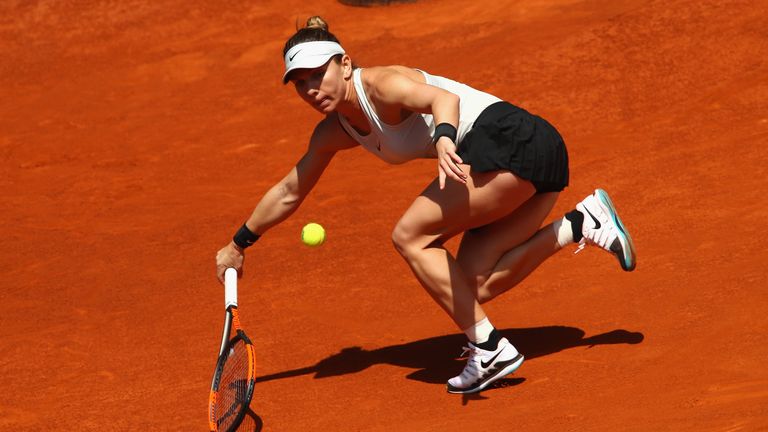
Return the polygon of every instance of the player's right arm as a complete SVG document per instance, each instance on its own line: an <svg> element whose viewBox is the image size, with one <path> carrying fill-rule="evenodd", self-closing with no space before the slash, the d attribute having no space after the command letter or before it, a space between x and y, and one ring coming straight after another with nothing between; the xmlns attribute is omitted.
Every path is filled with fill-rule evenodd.
<svg viewBox="0 0 768 432"><path fill-rule="evenodd" d="M358 145L342 128L335 113L327 117L316 126L305 154L283 179L269 189L259 202L245 224L248 229L255 234L262 235L273 226L277 225L294 213L315 185L331 161L336 152L345 149ZM217 277L223 284L223 275L226 268L231 267L236 268L241 275L244 258L244 249L230 241L230 243L219 251L216 256L217 266Z"/></svg>

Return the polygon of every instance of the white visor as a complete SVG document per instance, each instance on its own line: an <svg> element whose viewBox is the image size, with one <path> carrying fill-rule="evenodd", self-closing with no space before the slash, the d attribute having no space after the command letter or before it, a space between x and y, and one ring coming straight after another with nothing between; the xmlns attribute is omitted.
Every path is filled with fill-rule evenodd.
<svg viewBox="0 0 768 432"><path fill-rule="evenodd" d="M283 84L287 83L287 77L290 72L296 69L310 69L320 67L329 61L333 56L346 53L339 43L328 41L314 41L312 42L307 42L296 45L288 50L285 55L285 72L283 76Z"/></svg>

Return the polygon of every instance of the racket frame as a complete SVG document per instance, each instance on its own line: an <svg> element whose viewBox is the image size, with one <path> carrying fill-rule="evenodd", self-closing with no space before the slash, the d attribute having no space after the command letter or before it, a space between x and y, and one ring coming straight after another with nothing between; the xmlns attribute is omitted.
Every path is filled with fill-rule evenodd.
<svg viewBox="0 0 768 432"><path fill-rule="evenodd" d="M241 423L246 413L254 392L255 385L254 362L254 353L252 342L241 328L237 307L237 275L235 269L229 268L225 273L225 303L226 307L224 328L222 334L222 339L218 357L211 385L208 412L209 427L212 432L231 432L237 429ZM248 358L248 374L249 380L245 396L245 409L241 409L231 426L225 431L219 431L214 419L214 407L218 393L218 389L224 366L229 355L228 350L240 340L244 342ZM235 329L235 335L230 338L233 322Z"/></svg>

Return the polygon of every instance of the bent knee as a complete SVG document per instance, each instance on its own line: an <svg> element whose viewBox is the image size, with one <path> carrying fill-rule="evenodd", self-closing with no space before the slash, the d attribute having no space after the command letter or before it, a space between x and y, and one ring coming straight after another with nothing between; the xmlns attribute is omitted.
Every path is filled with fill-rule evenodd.
<svg viewBox="0 0 768 432"><path fill-rule="evenodd" d="M480 274L469 271L465 268L463 268L467 274L471 285L475 293L475 296L478 302L478 303L482 304L492 299L493 297L488 289L488 283L489 277L485 274Z"/></svg>
<svg viewBox="0 0 768 432"><path fill-rule="evenodd" d="M422 251L434 242L431 237L425 234L417 227L410 223L405 219L401 219L396 225L391 235L392 243L395 248L403 257L408 258Z"/></svg>
<svg viewBox="0 0 768 432"><path fill-rule="evenodd" d="M483 286L478 286L476 289L476 298L479 304L483 304L489 301L494 297L490 292L488 289Z"/></svg>
<svg viewBox="0 0 768 432"><path fill-rule="evenodd" d="M403 256L407 256L414 247L415 241L415 237L411 230L407 229L402 221L399 221L393 230L391 236L392 243L396 251Z"/></svg>

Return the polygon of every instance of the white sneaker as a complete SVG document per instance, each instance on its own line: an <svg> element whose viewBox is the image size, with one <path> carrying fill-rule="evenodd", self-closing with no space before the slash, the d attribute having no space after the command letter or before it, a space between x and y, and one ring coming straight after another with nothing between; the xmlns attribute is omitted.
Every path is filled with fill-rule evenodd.
<svg viewBox="0 0 768 432"><path fill-rule="evenodd" d="M499 342L496 350L492 351L483 350L469 343L468 347L464 347L465 353L470 352L467 364L461 374L447 381L447 391L451 393L474 393L482 390L495 381L515 371L522 364L524 357L506 338L502 338Z"/></svg>
<svg viewBox="0 0 768 432"><path fill-rule="evenodd" d="M624 271L633 271L636 265L636 258L634 246L631 238L618 215L608 194L603 189L597 189L594 193L576 205L576 210L580 211L584 216L582 227L582 233L583 237L579 243L578 253L588 244L594 244L615 255Z"/></svg>

